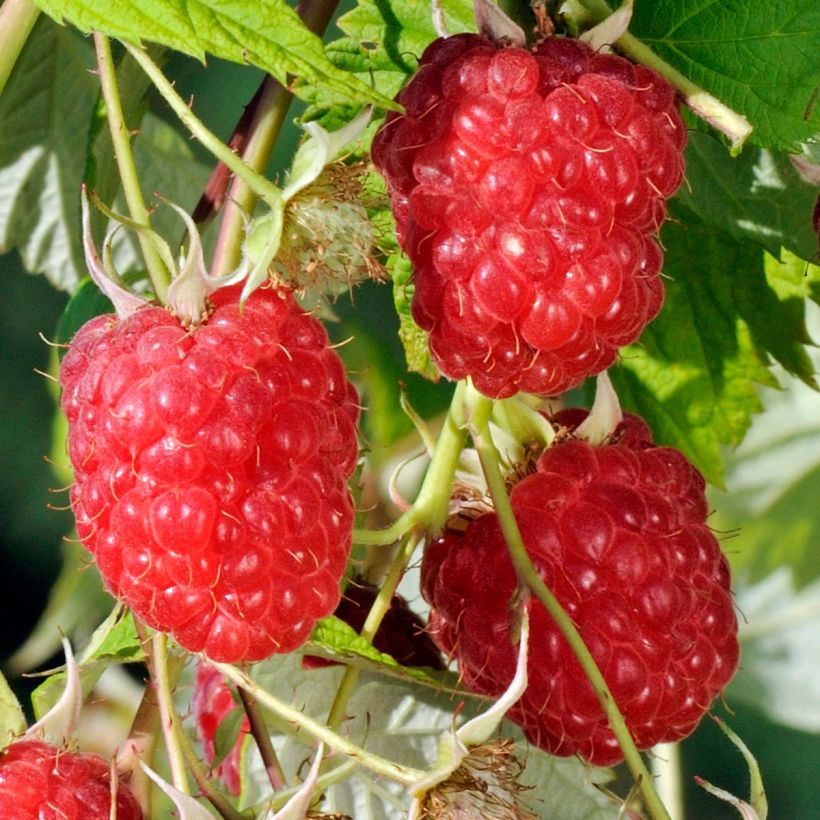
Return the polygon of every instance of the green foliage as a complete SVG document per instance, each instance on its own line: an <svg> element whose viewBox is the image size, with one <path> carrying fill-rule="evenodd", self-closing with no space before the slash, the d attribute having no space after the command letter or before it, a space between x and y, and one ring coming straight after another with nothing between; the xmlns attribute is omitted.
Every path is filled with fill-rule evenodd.
<svg viewBox="0 0 820 820"><path fill-rule="evenodd" d="M337 24L346 36L329 42L326 48L328 56L337 65L361 77L383 95L392 98L417 65L417 61L426 47L436 36L432 21L429 4L420 0L411 0L389 4L368 0L364 0L340 18ZM445 0L440 4L451 32L475 31L471 3L461 0ZM324 88L317 85L310 87L309 99L319 108L327 108L333 101Z"/></svg>
<svg viewBox="0 0 820 820"><path fill-rule="evenodd" d="M774 380L757 353L754 334L738 302L741 292L751 286L765 290L761 250L750 243L742 243L692 222L666 225L661 236L666 250L666 302L660 315L645 331L639 343L622 351L621 366L613 370L613 382L625 408L639 413L650 423L657 440L684 450L710 481L720 485L723 480L722 444L738 445L750 426L752 414L762 410L755 384L774 384Z"/></svg>
<svg viewBox="0 0 820 820"><path fill-rule="evenodd" d="M799 150L800 142L815 139L820 129L820 106L812 105L812 97L820 81L820 62L816 59L820 29L820 6L813 0L784 0L774 3L769 0L749 0L739 3L728 0L709 2L636 2L630 30L678 70L734 110L746 116L754 127L750 140L758 146L787 151Z"/></svg>
<svg viewBox="0 0 820 820"><path fill-rule="evenodd" d="M90 72L94 62L89 44L74 30L60 28L44 17L37 24L0 99L0 249L18 248L27 271L46 274L51 284L69 291L76 287L84 269L81 245L78 194L86 165L86 148L88 129L98 92L98 85Z"/></svg>
<svg viewBox="0 0 820 820"><path fill-rule="evenodd" d="M389 654L379 651L363 638L345 622L333 615L320 621L316 626L311 637L311 644L315 645L321 656L328 659L364 662L362 666L387 674L395 675L434 687L439 690L450 690L470 697L469 693L463 691L457 686L455 676L433 673L419 668L403 667Z"/></svg>
<svg viewBox="0 0 820 820"><path fill-rule="evenodd" d="M242 0L228 4L205 0L184 1L178 0L155 0L112 4L104 0L43 0L37 4L56 20L70 22L85 32L96 30L117 38L133 42L149 41L162 44L204 61L206 53L239 63L250 63L270 73L283 83L289 84L289 74L321 84L335 102L390 104L387 100L372 91L366 83L337 69L327 58L321 40L304 26L294 10L282 0Z"/></svg>
<svg viewBox="0 0 820 820"><path fill-rule="evenodd" d="M778 257L782 246L807 260L812 259L817 250L817 235L812 229L810 217L817 193L816 188L802 180L787 155L753 147L747 148L736 158L728 157L725 146L711 136L703 133L691 133L686 152L686 181L676 196L706 224L727 232L738 240L748 239L758 243Z"/></svg>
<svg viewBox="0 0 820 820"><path fill-rule="evenodd" d="M781 724L820 733L817 636L820 605L819 412L805 303L820 300L817 234L811 220L818 189L803 180L787 150L818 160L820 8L814 0L636 3L630 30L669 63L754 124L750 145L734 160L708 127L691 116L686 178L661 237L665 254L666 304L639 342L624 351L611 376L624 407L646 417L658 441L683 449L712 483L730 492L711 496L716 512L710 519L732 561L741 620L742 664L727 696ZM79 223L79 187L84 180L118 211L126 212L96 77L92 42L44 17L35 28L0 100L0 248L19 250L27 270L74 294L60 322L56 341L65 345L86 320L113 307L86 278ZM311 105L307 115L334 131L367 101L385 107L417 65L418 58L435 36L428 2L360 0L337 20L341 36L323 46L283 0L108 2L104 0L36 0L50 16L134 42L151 40L155 60L168 48L203 59L208 54L271 72ZM460 703L471 713L485 704L462 691L455 674L406 668L365 641L347 624L332 616L319 622L305 651L263 662L253 672L272 691L324 722L347 663L358 668L362 679L348 707L344 732L367 748L420 767L434 761L441 732L451 728ZM337 303L331 328L347 367L364 394L363 441L371 481L384 465L403 454L413 425L401 409L402 390L424 420L444 411L452 389L432 364L425 334L412 320L413 269L399 250L381 187L366 203L392 282L368 284ZM149 197L155 191L190 211L211 174L154 98L142 70L116 47L117 75L127 122L139 132L133 143L140 186ZM575 760L556 760L530 747L525 768L526 802L540 818L611 818L618 809L591 786L589 772ZM55 646L57 626L84 640L108 600L94 572L78 573L75 547L24 652L11 660L14 670L39 664ZM88 695L109 665L143 660L133 619L116 608L98 628L78 656L83 692ZM395 817L406 796L398 784L385 784L361 768L327 788L327 808L365 819ZM288 773L299 770L313 739L272 717L274 738ZM243 805L266 802L270 789L252 742L243 751ZM132 233L121 228L112 239L116 266L132 282L143 278L143 263ZM5 680L0 677L0 745L25 728L22 710ZM184 241L183 226L171 209L161 205L152 213L152 225L175 248ZM470 1L444 0L443 13L451 32L475 29ZM33 695L34 712L42 715L63 692L64 674L57 671ZM240 729L244 713L237 707L222 723L216 737L217 755L228 753ZM376 122L351 150L354 158L365 160ZM302 667L304 654L334 662L320 670ZM108 225L98 213L93 228L98 245ZM523 743L520 731L507 725L504 730ZM349 763L333 755L329 768Z"/></svg>
<svg viewBox="0 0 820 820"><path fill-rule="evenodd" d="M23 711L17 699L4 676L0 672L0 751L11 741L25 731L26 723Z"/></svg>
<svg viewBox="0 0 820 820"><path fill-rule="evenodd" d="M96 629L89 642L77 659L83 696L88 696L107 667L113 663L137 662L143 660L144 656L131 613L117 605L103 623ZM32 704L37 718L42 717L57 701L62 694L65 687L65 671L59 671L47 677L32 695Z"/></svg>

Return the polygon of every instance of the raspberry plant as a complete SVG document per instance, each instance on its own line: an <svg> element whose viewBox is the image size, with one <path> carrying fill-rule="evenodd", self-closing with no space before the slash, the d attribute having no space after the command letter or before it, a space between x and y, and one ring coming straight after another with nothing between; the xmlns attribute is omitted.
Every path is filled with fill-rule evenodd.
<svg viewBox="0 0 820 820"><path fill-rule="evenodd" d="M38 578L49 604L9 642L0 703L0 802L15 794L14 817L375 817L754 817L777 816L809 816L820 727L815 653L818 605L816 394L818 149L820 10L799 0L692 9L682 2L459 3L353 2L338 12L334 0L117 4L93 0L6 0L0 8L0 231L9 284L3 311L37 345L27 354L59 391L6 382L11 430L32 406L56 417L25 455L13 435L14 483L38 501L6 505L13 533L65 528L59 576ZM6 574L15 592L46 572L31 549ZM31 477L46 450L53 497L37 491ZM48 669L35 689L20 673ZM40 310L44 292L59 305L53 316ZM43 279L15 278L15 265Z"/></svg>

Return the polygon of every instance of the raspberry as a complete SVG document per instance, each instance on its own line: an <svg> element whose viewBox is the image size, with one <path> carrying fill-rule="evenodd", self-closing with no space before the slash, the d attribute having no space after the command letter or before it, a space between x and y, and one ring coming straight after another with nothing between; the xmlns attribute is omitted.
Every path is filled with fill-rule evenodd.
<svg viewBox="0 0 820 820"><path fill-rule="evenodd" d="M145 307L122 322L110 315L93 318L79 330L61 366L62 405L69 423L68 448L76 479L70 495L80 538L95 557L108 590L151 627L171 633L184 648L226 662L261 659L275 652L288 652L305 642L316 620L331 613L339 601L339 584L350 548L354 504L346 485L357 459L358 398L320 322L300 310L290 293L264 288L239 307L236 289L220 291L213 297L214 311L205 325L187 331L165 308Z"/></svg>
<svg viewBox="0 0 820 820"><path fill-rule="evenodd" d="M373 639L373 645L377 650L389 654L402 666L427 667L442 671L445 667L440 651L425 630L424 622L409 606L407 600L398 594L394 594L389 607ZM353 628L359 633L378 594L378 588L360 580L356 580L348 585L334 614ZM314 668L332 665L333 662L313 656L305 656L303 663L304 668Z"/></svg>
<svg viewBox="0 0 820 820"><path fill-rule="evenodd" d="M54 747L35 739L22 739L12 743L0 753L0 816L9 820L44 820L48 818L71 818L75 820L99 820L111 815L111 784L109 763L97 754L74 752ZM121 779L117 784L116 817L120 820L142 820L143 815L137 800Z"/></svg>
<svg viewBox="0 0 820 820"><path fill-rule="evenodd" d="M519 390L543 394L559 394L613 364L619 347L634 341L662 306L663 290L659 275L663 256L652 236L665 218L665 199L677 189L683 178L682 150L687 138L671 86L653 71L614 55L596 54L587 44L567 39L549 39L532 53L519 48L501 48L479 35L462 34L434 41L423 53L417 73L397 97L406 114L390 113L372 144L372 160L386 179L400 240L416 271L412 310L416 322L430 333L430 350L442 373L455 380L470 376L479 390L492 397L506 397Z"/></svg>
<svg viewBox="0 0 820 820"><path fill-rule="evenodd" d="M706 522L707 510L703 478L678 450L653 445L648 429L638 417L626 416L611 443L596 447L570 437L543 451L533 470L511 487L510 500L526 547L536 569L573 620L601 670L639 748L687 737L733 674L738 661L737 625L729 585L729 566ZM445 651L456 657L465 685L480 693L498 697L513 679L516 654L510 640L510 603L517 581L495 513L483 513L461 531L449 530L426 548L422 566L422 592L433 608L428 628ZM572 651L540 602L530 603L531 634L528 688L508 716L522 726L531 742L558 756L579 755L594 765L612 765L623 757L603 712ZM582 414L559 415L556 420L574 426Z"/></svg>
<svg viewBox="0 0 820 820"><path fill-rule="evenodd" d="M215 739L218 726L237 705L223 676L215 668L204 662L198 662L196 669L195 688L192 709L197 732L203 746L204 757L208 764L212 764L216 757ZM241 791L240 759L243 741L250 729L249 720L245 717L240 728L240 732L233 747L216 767L216 773L231 794L238 796Z"/></svg>

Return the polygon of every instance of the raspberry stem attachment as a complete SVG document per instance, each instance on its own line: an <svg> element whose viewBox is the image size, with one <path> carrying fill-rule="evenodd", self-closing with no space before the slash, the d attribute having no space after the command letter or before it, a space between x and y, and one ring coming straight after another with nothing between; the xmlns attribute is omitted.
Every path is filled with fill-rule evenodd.
<svg viewBox="0 0 820 820"><path fill-rule="evenodd" d="M457 384L446 418L416 501L389 527L377 531L353 530L354 543L386 546L394 543L415 527L420 526L426 534L434 535L442 529L447 520L450 490L461 453L466 441L467 430L464 424L464 402L467 388L466 381Z"/></svg>
<svg viewBox="0 0 820 820"><path fill-rule="evenodd" d="M131 148L131 135L124 117L109 40L106 35L95 31L94 38L101 89L107 112L107 118L115 156L123 190L131 217L140 227L150 229L150 217L139 182L139 177ZM170 278L170 273L146 232L138 231L137 237L151 284L158 299L164 303Z"/></svg>
<svg viewBox="0 0 820 820"><path fill-rule="evenodd" d="M698 116L729 138L731 145L730 152L732 156L737 156L754 128L744 116L731 109L663 60L646 45L633 35L627 32L615 41L618 50L634 60L651 68L664 77L679 91L688 107ZM578 22L597 24L614 13L606 0L570 0L569 4Z"/></svg>
<svg viewBox="0 0 820 820"><path fill-rule="evenodd" d="M653 784L652 778L635 744L624 719L598 666L572 620L533 566L523 542L508 496L500 466L499 453L493 441L489 423L494 401L482 395L470 385L465 401L470 405L469 426L513 565L520 582L529 588L553 619L578 660L593 689L624 755L628 767L640 791L651 817L655 820L671 820L669 815Z"/></svg>

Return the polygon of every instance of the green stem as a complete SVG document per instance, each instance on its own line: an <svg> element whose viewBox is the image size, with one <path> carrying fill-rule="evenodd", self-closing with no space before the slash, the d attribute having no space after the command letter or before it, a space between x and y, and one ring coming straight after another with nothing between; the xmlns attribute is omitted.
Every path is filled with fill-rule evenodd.
<svg viewBox="0 0 820 820"><path fill-rule="evenodd" d="M168 639L165 633L155 632L152 639L152 648L150 660L151 678L156 691L163 734L174 786L182 793L190 795L190 791L184 756L179 739L180 729L178 716L174 708L172 691L183 665L182 658L175 658L169 663L168 650Z"/></svg>
<svg viewBox="0 0 820 820"><path fill-rule="evenodd" d="M241 157L247 166L259 173L264 173L293 98L292 93L272 78L268 76L257 111L249 130L251 136ZM211 269L212 276L227 276L235 270L240 263L245 219L253 212L257 197L255 191L238 175L233 182L226 201L214 251ZM323 34L337 8L339 0L301 0L296 9L307 29L318 35Z"/></svg>
<svg viewBox="0 0 820 820"><path fill-rule="evenodd" d="M215 245L210 274L216 277L230 275L240 264L245 222L253 212L257 199L256 194L241 177L237 176L233 180L223 208L223 213ZM261 95L258 108L249 129L250 137L242 154L242 161L256 172L263 173L270 159L274 145L279 134L292 99L292 94L271 77L267 77Z"/></svg>
<svg viewBox="0 0 820 820"><path fill-rule="evenodd" d="M253 681L246 673L231 665L209 661L210 664L238 686L246 690L265 707L281 718L301 728L315 739L324 742L328 747L341 754L347 755L372 771L402 784L411 785L425 776L425 772L409 767L400 765L367 751L305 714L299 709L275 697Z"/></svg>
<svg viewBox="0 0 820 820"><path fill-rule="evenodd" d="M648 66L666 78L681 94L686 104L693 112L729 138L732 156L738 154L753 128L746 118L728 107L658 56L645 44L628 31L615 41L617 49L637 62ZM579 22L596 24L604 20L614 12L605 0L573 0L571 5L580 18Z"/></svg>
<svg viewBox="0 0 820 820"><path fill-rule="evenodd" d="M26 42L40 14L40 9L28 0L5 0L0 8L0 94L2 93Z"/></svg>
<svg viewBox="0 0 820 820"><path fill-rule="evenodd" d="M421 526L424 532L431 535L437 534L445 525L449 511L450 489L467 436L464 415L465 382L458 382L429 466L416 500L390 527L380 530L354 530L353 541L360 544L385 545L394 543L416 526Z"/></svg>
<svg viewBox="0 0 820 820"><path fill-rule="evenodd" d="M202 793L224 820L247 820L247 816L239 812L234 808L229 799L214 787L211 776L194 750L186 733L182 731L179 735L180 745L185 762L193 777L198 787Z"/></svg>
<svg viewBox="0 0 820 820"><path fill-rule="evenodd" d="M94 37L99 75L115 157L130 215L134 222L146 229L151 229L149 212L144 200L131 147L131 135L124 118L109 38L95 31ZM140 231L137 236L152 286L158 299L164 303L170 278L170 274L147 234Z"/></svg>
<svg viewBox="0 0 820 820"><path fill-rule="evenodd" d="M281 190L262 175L250 168L196 117L191 109L180 96L156 64L145 51L128 43L123 44L146 73L160 94L192 135L201 142L206 149L222 162L236 175L242 178L255 193L259 197L274 207L278 207L281 196Z"/></svg>
<svg viewBox="0 0 820 820"><path fill-rule="evenodd" d="M418 540L413 533L407 533L401 548L397 553L373 603L359 635L371 644L391 604L392 599L418 544ZM344 719L346 707L358 681L359 667L349 664L346 668L329 713L327 726L337 732Z"/></svg>
<svg viewBox="0 0 820 820"><path fill-rule="evenodd" d="M521 583L530 589L551 616L575 655L592 687L624 755L628 768L640 789L647 808L654 820L671 820L653 785L652 778L634 742L623 717L602 674L573 621L543 581L532 563L521 536L511 505L500 466L500 457L492 439L489 422L494 402L471 388L468 400L471 406L470 425L474 441L493 501L496 514L507 544L516 573Z"/></svg>
<svg viewBox="0 0 820 820"><path fill-rule="evenodd" d="M680 752L679 743L663 743L654 747L652 757L652 771L656 781L656 787L659 795L673 820L681 820L685 817Z"/></svg>

